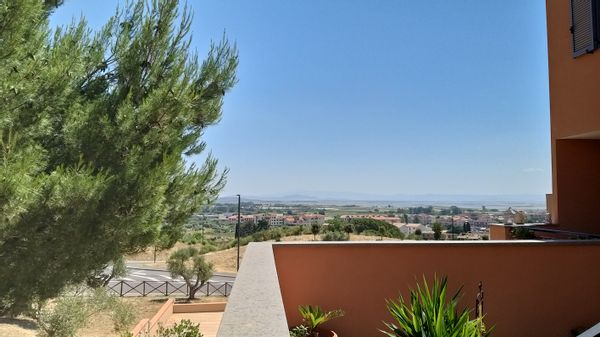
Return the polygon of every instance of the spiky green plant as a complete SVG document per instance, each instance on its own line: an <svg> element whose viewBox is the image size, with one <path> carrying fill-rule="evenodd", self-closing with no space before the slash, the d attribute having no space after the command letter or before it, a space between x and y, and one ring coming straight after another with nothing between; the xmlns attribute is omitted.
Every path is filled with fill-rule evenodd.
<svg viewBox="0 0 600 337"><path fill-rule="evenodd" d="M423 285L417 284L416 290L411 290L410 305L401 295L397 301L387 299L387 308L396 321L395 323L384 323L390 331L379 330L389 337L476 337L489 336L492 331L486 331L482 316L475 319L470 319L468 308L459 312L457 308L462 287L447 301L447 278L443 277L440 282L436 277L431 289L423 276Z"/></svg>
<svg viewBox="0 0 600 337"><path fill-rule="evenodd" d="M326 312L322 310L319 306L314 306L309 305L305 306L299 306L299 311L303 319L304 325L308 328L309 332L309 336L314 335L316 329L322 324L332 319L344 316L344 311L340 310L335 310Z"/></svg>

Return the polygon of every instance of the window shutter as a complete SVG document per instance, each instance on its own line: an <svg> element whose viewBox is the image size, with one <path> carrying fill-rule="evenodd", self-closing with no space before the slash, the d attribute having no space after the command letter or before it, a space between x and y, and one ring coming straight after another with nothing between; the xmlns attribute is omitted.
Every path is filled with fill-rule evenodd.
<svg viewBox="0 0 600 337"><path fill-rule="evenodd" d="M573 47L573 57L577 57L592 52L597 47L596 34L595 13L595 0L571 0L571 8L572 24L571 28Z"/></svg>

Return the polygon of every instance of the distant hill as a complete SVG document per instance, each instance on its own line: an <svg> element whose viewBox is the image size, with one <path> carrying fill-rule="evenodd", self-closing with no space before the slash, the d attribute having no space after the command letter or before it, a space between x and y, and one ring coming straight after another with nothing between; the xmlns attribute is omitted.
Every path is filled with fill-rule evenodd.
<svg viewBox="0 0 600 337"><path fill-rule="evenodd" d="M504 195L432 194L424 194L416 195L404 194L380 195L353 193L330 193L301 194L273 195L258 196L246 195L242 196L243 201L282 203L298 203L330 205L338 205L350 203L360 205L380 205L384 206L391 205L395 207L422 206L449 206L453 205L468 208L479 208L484 205L489 208L497 207L538 208L545 208L545 195L524 194ZM218 199L218 202L225 203L237 203L237 196L225 196Z"/></svg>

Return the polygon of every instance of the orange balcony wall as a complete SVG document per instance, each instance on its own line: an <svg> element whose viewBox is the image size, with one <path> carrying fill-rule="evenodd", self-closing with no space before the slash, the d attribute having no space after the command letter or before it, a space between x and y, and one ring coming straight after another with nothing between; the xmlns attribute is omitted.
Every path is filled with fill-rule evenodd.
<svg viewBox="0 0 600 337"><path fill-rule="evenodd" d="M545 242L539 241L490 241L486 242L439 242L323 243L273 244L273 250L287 323L291 326L301 323L297 309L299 305L319 305L327 310L342 309L346 311L346 316L327 323L327 327L346 337L372 337L384 335L377 329L384 329L383 321L393 320L385 307L385 299L396 299L400 293L407 299L409 289L425 276L430 280L435 276L448 276L450 292L464 285L462 305L474 308L479 280L484 284L484 309L488 326L495 326L493 337L521 337L542 336L571 337L571 330L580 330L600 322L600 293L596 290L600 280L600 269L595 267L600 253L600 241Z"/></svg>

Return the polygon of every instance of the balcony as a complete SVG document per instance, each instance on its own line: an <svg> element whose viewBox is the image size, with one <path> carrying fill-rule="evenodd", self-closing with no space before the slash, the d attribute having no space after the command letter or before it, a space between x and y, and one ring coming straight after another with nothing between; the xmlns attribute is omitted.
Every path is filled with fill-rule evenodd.
<svg viewBox="0 0 600 337"><path fill-rule="evenodd" d="M464 285L461 305L473 308L480 280L483 284L485 295L484 309L487 326L495 326L493 336L519 337L542 336L573 336L572 331L582 331L600 322L600 269L596 266L600 251L600 241L556 241L405 242L348 242L264 243L250 244L220 326L218 337L288 337L288 327L301 323L297 306L308 304L318 305L327 310L344 309L346 316L327 323L327 327L346 337L384 336L377 330L385 328L382 322L393 320L385 308L385 299L397 298L400 292L406 297L410 288L424 275L428 278L447 275L451 292Z"/></svg>

